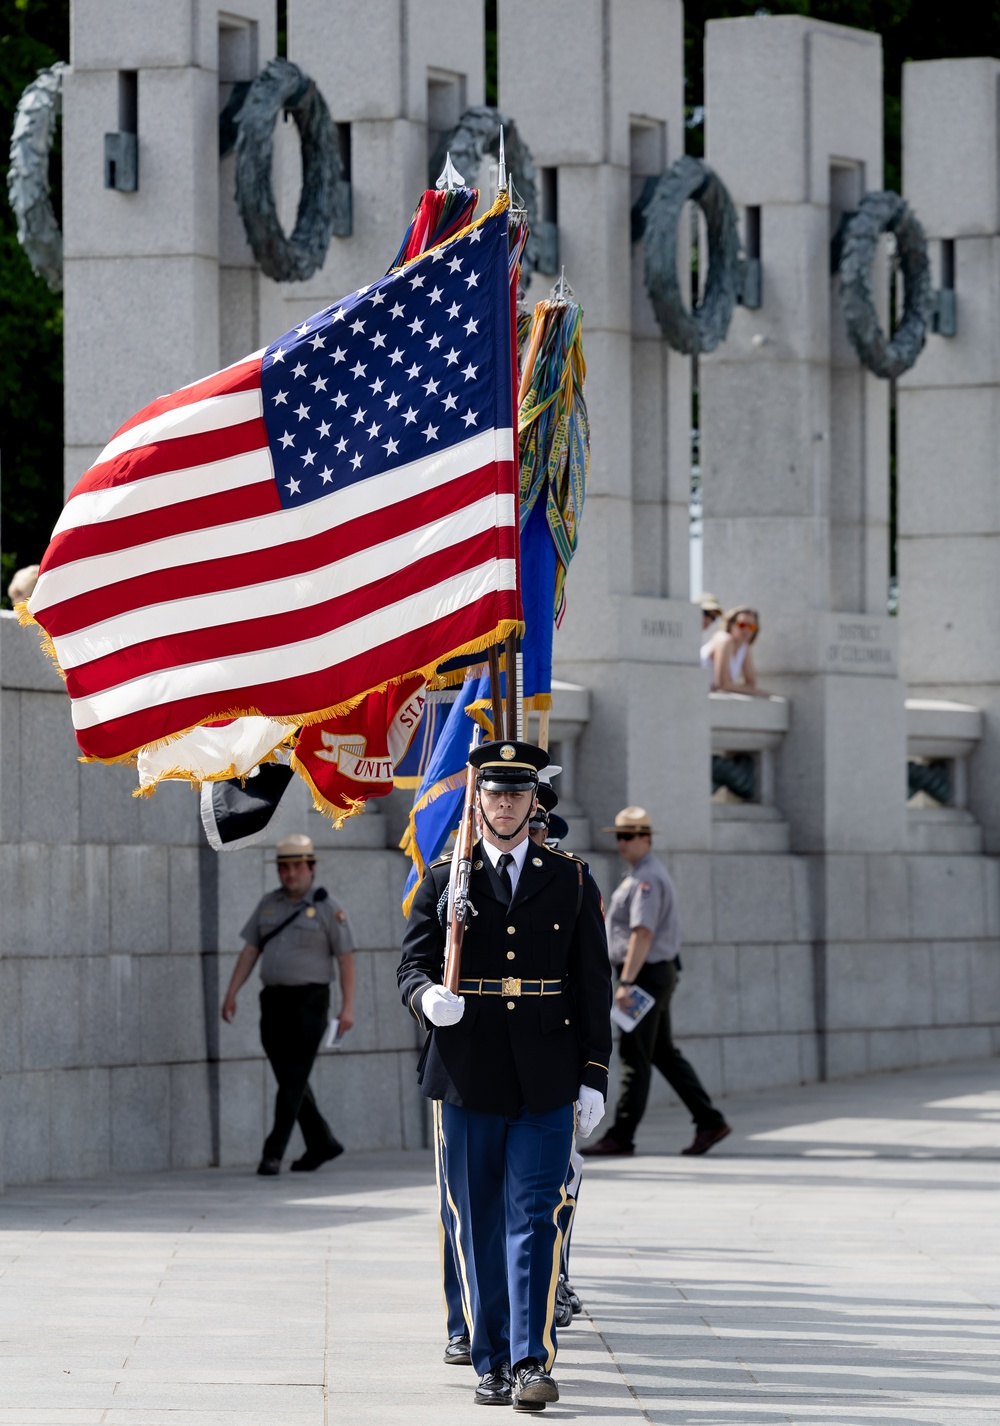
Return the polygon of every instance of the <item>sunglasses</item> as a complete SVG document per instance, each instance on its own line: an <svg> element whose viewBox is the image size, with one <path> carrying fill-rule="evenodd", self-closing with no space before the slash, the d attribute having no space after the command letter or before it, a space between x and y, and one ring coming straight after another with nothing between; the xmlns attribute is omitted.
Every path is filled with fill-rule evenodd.
<svg viewBox="0 0 1000 1426"><path fill-rule="evenodd" d="M736 627L743 629L747 629L752 631L756 631L758 627L757 623L745 620L736 620Z"/></svg>
<svg viewBox="0 0 1000 1426"><path fill-rule="evenodd" d="M637 837L646 835L645 833L641 833L630 831L618 831L615 838L619 841L631 841L637 838Z"/></svg>

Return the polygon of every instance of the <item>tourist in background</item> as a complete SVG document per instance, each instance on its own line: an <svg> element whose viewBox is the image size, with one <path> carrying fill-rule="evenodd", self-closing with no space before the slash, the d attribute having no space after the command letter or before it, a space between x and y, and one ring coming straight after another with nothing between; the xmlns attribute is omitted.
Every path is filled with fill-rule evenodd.
<svg viewBox="0 0 1000 1426"><path fill-rule="evenodd" d="M769 693L757 685L751 647L759 634L760 620L757 611L749 606L738 606L724 616L724 627L713 635L701 648L701 663L709 673L711 691L738 693L760 697L770 697Z"/></svg>
<svg viewBox="0 0 1000 1426"><path fill-rule="evenodd" d="M702 634L706 634L723 614L722 606L714 595L709 593L703 593L697 602L702 612Z"/></svg>

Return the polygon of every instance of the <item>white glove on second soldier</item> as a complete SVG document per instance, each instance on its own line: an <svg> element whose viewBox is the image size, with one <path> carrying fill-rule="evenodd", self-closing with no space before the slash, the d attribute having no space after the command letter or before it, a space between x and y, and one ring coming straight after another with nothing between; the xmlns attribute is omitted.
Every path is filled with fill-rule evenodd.
<svg viewBox="0 0 1000 1426"><path fill-rule="evenodd" d="M576 1102L577 1124L577 1132L582 1137L588 1137L603 1119L605 1112L605 1099L598 1091L587 1086L581 1086L578 1093L579 1097Z"/></svg>
<svg viewBox="0 0 1000 1426"><path fill-rule="evenodd" d="M436 1026L443 1027L455 1024L463 1017L465 1006L464 998L457 996L440 984L432 984L425 989L421 996L420 1004L424 1017Z"/></svg>

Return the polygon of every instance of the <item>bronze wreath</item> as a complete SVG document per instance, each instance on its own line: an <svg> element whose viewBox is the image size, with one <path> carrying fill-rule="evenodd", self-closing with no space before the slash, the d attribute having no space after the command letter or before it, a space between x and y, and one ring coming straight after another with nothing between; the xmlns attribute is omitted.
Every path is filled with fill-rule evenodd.
<svg viewBox="0 0 1000 1426"><path fill-rule="evenodd" d="M685 155L660 176L653 187L643 212L645 245L645 284L661 331L672 348L689 355L711 352L725 339L741 284L741 259L735 209L725 184L704 161ZM695 202L705 216L708 233L708 273L702 299L692 310L686 306L678 276L678 227L685 202Z"/></svg>
<svg viewBox="0 0 1000 1426"><path fill-rule="evenodd" d="M880 378L894 379L914 365L925 343L932 302L932 293L927 243L923 228L906 201L890 190L866 193L857 211L844 224L839 258L840 300L851 343L864 365ZM880 326L874 298L872 272L879 237L882 232L893 233L904 286L903 314L890 340Z"/></svg>
<svg viewBox="0 0 1000 1426"><path fill-rule="evenodd" d="M323 264L334 226L338 191L341 187L342 167L336 132L326 102L314 82L297 66L281 58L271 60L250 85L237 119L236 158L236 196L247 237L263 273L278 281L305 281ZM298 128L302 152L302 187L294 230L290 237L284 233L277 215L271 177L274 124L282 110L290 111Z"/></svg>
<svg viewBox="0 0 1000 1426"><path fill-rule="evenodd" d="M55 293L62 290L63 245L61 232L51 203L48 171L55 126L61 110L62 76L67 67L62 61L39 71L36 77L25 89L17 105L10 143L10 162L7 178L9 200L17 221L17 237L33 270Z"/></svg>

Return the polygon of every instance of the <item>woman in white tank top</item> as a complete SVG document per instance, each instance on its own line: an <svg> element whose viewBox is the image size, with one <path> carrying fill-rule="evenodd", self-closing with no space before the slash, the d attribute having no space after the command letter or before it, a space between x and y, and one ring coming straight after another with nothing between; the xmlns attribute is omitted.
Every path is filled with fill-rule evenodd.
<svg viewBox="0 0 1000 1426"><path fill-rule="evenodd" d="M738 606L724 616L724 628L712 636L701 648L701 663L709 674L711 690L746 694L752 696L769 697L768 691L758 687L750 647L757 637L760 623L757 611L747 606Z"/></svg>

